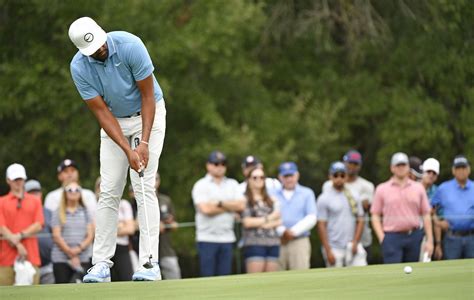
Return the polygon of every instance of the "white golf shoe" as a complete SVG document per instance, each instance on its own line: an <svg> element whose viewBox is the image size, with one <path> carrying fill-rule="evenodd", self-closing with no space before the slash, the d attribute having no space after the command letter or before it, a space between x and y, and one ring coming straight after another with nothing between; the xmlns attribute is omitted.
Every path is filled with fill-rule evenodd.
<svg viewBox="0 0 474 300"><path fill-rule="evenodd" d="M160 280L162 279L160 267L159 267L158 263L153 263L153 268L148 269L142 266L133 274L132 279L134 281L153 281Z"/></svg>
<svg viewBox="0 0 474 300"><path fill-rule="evenodd" d="M109 282L111 281L110 274L110 269L108 265L104 262L99 262L88 270L86 275L83 278L83 282L86 283L94 283Z"/></svg>

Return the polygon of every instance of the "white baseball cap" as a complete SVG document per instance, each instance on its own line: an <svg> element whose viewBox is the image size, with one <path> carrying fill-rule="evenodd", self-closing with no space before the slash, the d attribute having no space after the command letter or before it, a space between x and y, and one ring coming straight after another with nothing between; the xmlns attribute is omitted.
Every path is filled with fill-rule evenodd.
<svg viewBox="0 0 474 300"><path fill-rule="evenodd" d="M88 17L81 17L72 23L69 28L69 38L79 50L83 55L89 56L96 52L102 45L104 45L107 39L107 35L105 31L92 19Z"/></svg>
<svg viewBox="0 0 474 300"><path fill-rule="evenodd" d="M391 161L391 165L405 164L409 164L409 160L407 155L405 153L401 152L396 152L398 153L393 154Z"/></svg>
<svg viewBox="0 0 474 300"><path fill-rule="evenodd" d="M439 174L440 170L440 165L439 161L433 158L428 158L423 162L422 169L423 172L430 171L430 170L436 172L434 173Z"/></svg>
<svg viewBox="0 0 474 300"><path fill-rule="evenodd" d="M8 167L6 171L6 175L7 179L11 180L15 180L20 178L26 180L27 178L25 169L21 164L15 163Z"/></svg>

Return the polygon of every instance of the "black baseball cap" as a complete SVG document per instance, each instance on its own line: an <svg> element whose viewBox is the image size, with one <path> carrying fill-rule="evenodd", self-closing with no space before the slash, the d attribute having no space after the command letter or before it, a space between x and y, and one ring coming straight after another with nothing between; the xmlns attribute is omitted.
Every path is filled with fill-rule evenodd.
<svg viewBox="0 0 474 300"><path fill-rule="evenodd" d="M252 166L255 166L261 163L261 161L256 157L252 155L247 155L242 162L242 167L244 168Z"/></svg>
<svg viewBox="0 0 474 300"><path fill-rule="evenodd" d="M465 156L461 155L459 155L455 157L453 161L453 166L454 168L461 167L468 167L470 165L468 160Z"/></svg>
<svg viewBox="0 0 474 300"><path fill-rule="evenodd" d="M78 170L78 167L75 161L70 159L65 159L58 165L57 170L58 174L68 167L72 167L71 166Z"/></svg>
<svg viewBox="0 0 474 300"><path fill-rule="evenodd" d="M211 152L208 158L207 162L212 163L226 163L226 156L220 151L216 150L212 152Z"/></svg>

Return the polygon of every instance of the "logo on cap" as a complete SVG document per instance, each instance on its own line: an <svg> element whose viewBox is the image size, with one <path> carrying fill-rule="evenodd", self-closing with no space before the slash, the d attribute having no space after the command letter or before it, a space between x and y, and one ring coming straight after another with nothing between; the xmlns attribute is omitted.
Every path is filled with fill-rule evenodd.
<svg viewBox="0 0 474 300"><path fill-rule="evenodd" d="M84 40L89 43L91 43L94 39L94 35L91 33L86 33L84 36Z"/></svg>

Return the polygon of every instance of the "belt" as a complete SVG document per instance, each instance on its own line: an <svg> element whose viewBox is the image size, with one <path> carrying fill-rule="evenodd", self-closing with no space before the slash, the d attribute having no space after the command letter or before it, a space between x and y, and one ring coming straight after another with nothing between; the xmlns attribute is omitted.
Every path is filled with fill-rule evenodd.
<svg viewBox="0 0 474 300"><path fill-rule="evenodd" d="M402 234L409 235L420 229L419 227L415 227L413 228L408 230L400 231L392 232L388 232L391 233Z"/></svg>
<svg viewBox="0 0 474 300"><path fill-rule="evenodd" d="M452 235L453 236L467 236L474 235L474 229L470 229L472 230L463 231L459 230L448 230L448 234Z"/></svg>
<svg viewBox="0 0 474 300"><path fill-rule="evenodd" d="M119 117L122 118L129 118L136 117L141 115L141 114L140 110L139 112L137 112L131 115L127 116Z"/></svg>

